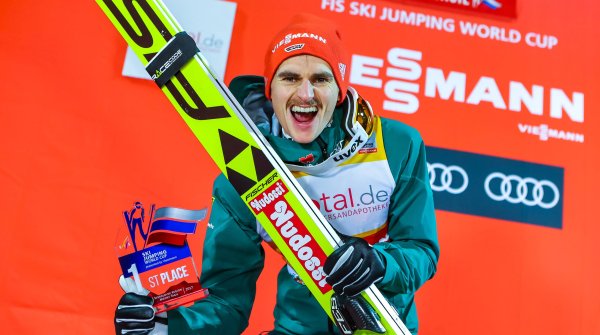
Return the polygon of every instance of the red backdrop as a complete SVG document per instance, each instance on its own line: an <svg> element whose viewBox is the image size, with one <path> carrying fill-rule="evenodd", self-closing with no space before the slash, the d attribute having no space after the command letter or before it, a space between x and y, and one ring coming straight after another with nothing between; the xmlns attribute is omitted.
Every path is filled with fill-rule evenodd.
<svg viewBox="0 0 600 335"><path fill-rule="evenodd" d="M379 60L377 70L352 84L370 100L378 114L401 120L419 129L428 145L562 167L564 171L563 218L561 229L441 211L437 211L439 235L442 252L437 275L417 295L422 334L600 334L600 242L600 227L594 209L599 181L594 176L600 161L598 106L600 67L600 30L597 24L600 4L588 0L573 3L535 0L517 2L517 19L503 19L392 1L319 1L246 0L238 3L226 79L227 83L234 75L262 72L262 57L273 32L300 9L333 19L342 27L351 54ZM126 44L93 0L61 3L7 0L0 10L0 35L2 74L0 97L0 209L2 225L0 263L4 269L0 278L0 323L7 334L107 334L112 332L112 314L121 292L117 282L119 268L113 248L122 213L135 201L195 209L209 206L211 182L219 172L154 83L120 76ZM365 85L364 78L380 80L382 87L396 78L386 70L394 65L387 53L396 47L420 52L421 74L410 79L418 88L405 108L419 107L411 115L384 109L385 100L399 102L395 92ZM278 256L268 251L267 266L259 282L259 293L246 334L271 328L275 275L283 263ZM446 76L453 71L465 77L465 98L425 93L433 69L441 69ZM510 109L511 82L543 88L543 104L537 111ZM519 129L518 125L546 125L585 136L584 142L551 139L544 141ZM191 242L199 262L204 226ZM384 10L405 16L403 22L379 18ZM470 36L460 29L479 24L478 36ZM436 29L435 19L446 25Z"/></svg>

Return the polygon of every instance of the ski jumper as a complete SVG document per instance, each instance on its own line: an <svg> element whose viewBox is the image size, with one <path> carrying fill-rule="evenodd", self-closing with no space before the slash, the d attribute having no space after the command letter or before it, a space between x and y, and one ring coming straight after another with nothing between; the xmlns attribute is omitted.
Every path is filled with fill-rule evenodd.
<svg viewBox="0 0 600 335"><path fill-rule="evenodd" d="M354 108L347 100L335 109L332 121L315 141L306 144L296 143L284 135L264 95L263 77L246 76L237 78L231 83L231 90L327 220L341 234L364 238L385 258L386 272L383 280L376 285L396 309L412 335L418 332L418 322L414 294L436 271L439 254L433 199L429 183L424 143L416 130L398 121L373 116L368 125L370 135L358 149L349 145L346 128L348 110ZM264 266L263 241L270 243L270 239L227 179L221 174L214 182L211 215L204 243L201 280L202 286L209 289L210 296L189 307L182 307L169 312L169 334L241 334L247 326L256 291L256 282ZM325 334L338 333L330 319L290 267L284 266L277 277L277 300L274 312L275 321L274 330L282 334Z"/></svg>

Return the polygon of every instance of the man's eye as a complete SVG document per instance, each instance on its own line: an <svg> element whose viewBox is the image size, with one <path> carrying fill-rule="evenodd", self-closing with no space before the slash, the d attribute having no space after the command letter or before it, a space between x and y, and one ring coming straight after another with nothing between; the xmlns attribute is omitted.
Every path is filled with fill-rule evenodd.
<svg viewBox="0 0 600 335"><path fill-rule="evenodd" d="M318 83L327 83L329 82L329 78L327 77L320 77L316 78L315 82Z"/></svg>
<svg viewBox="0 0 600 335"><path fill-rule="evenodd" d="M295 82L296 80L296 78L291 76L287 76L282 78L284 79L282 80L290 82Z"/></svg>

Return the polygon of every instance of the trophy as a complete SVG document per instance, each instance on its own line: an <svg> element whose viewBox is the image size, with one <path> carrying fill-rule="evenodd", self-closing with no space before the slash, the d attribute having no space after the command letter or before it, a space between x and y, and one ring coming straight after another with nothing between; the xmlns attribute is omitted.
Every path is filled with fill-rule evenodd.
<svg viewBox="0 0 600 335"><path fill-rule="evenodd" d="M172 207L164 207L158 208L152 203L148 216L142 202L135 202L132 208L123 212L124 224L118 233L115 247L123 275L125 281L132 291L139 294L145 294L153 298L157 313L164 312L183 305L189 305L208 296L208 290L201 287L197 270L187 242L187 235L195 233L197 224L205 218L207 210L189 210Z"/></svg>

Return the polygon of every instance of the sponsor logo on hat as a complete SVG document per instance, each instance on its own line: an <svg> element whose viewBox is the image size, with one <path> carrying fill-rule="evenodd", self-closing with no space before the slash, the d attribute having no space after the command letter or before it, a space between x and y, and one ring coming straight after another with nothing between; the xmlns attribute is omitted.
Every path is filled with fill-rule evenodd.
<svg viewBox="0 0 600 335"><path fill-rule="evenodd" d="M323 37L317 34L302 32L303 33L292 34L288 34L281 40L277 43L276 43L272 49L272 53L273 53L280 47L287 44L291 43L293 39L302 38L314 39L315 40L320 42L324 44L327 44L327 40Z"/></svg>
<svg viewBox="0 0 600 335"><path fill-rule="evenodd" d="M285 52L291 52L302 49L305 45L304 43L299 43L301 44L296 44L289 46L284 49Z"/></svg>

